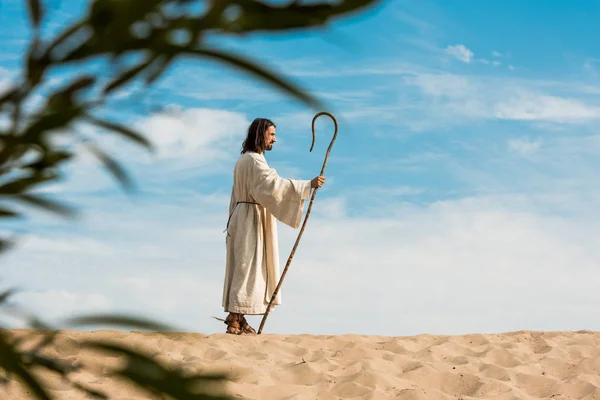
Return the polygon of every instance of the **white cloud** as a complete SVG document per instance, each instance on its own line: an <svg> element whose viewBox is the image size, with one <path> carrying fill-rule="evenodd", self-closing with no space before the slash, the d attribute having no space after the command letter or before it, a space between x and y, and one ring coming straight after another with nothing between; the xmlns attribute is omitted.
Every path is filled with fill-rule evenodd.
<svg viewBox="0 0 600 400"><path fill-rule="evenodd" d="M451 45L446 48L445 53L465 63L469 63L473 60L474 54L472 51L465 46L461 44Z"/></svg>
<svg viewBox="0 0 600 400"><path fill-rule="evenodd" d="M403 10L394 10L392 15L404 24L409 25L421 32L427 31L433 28L432 24L422 19L416 17L410 14Z"/></svg>
<svg viewBox="0 0 600 400"><path fill-rule="evenodd" d="M491 51L493 52L491 53L493 57L503 57L503 54L499 52L494 50L495 51Z"/></svg>
<svg viewBox="0 0 600 400"><path fill-rule="evenodd" d="M508 146L509 150L513 151L520 154L527 155L533 154L539 150L542 141L537 140L533 141L527 138L522 138L520 139L513 139L508 141Z"/></svg>
<svg viewBox="0 0 600 400"><path fill-rule="evenodd" d="M581 101L574 99L564 98L526 91L514 90L511 98L499 102L494 105L494 113L497 118L502 119L533 121L537 120L542 121L547 121L559 123L581 123L600 118L600 107L597 106L587 105Z"/></svg>
<svg viewBox="0 0 600 400"><path fill-rule="evenodd" d="M461 76L449 73L431 74L427 74L423 73L405 77L403 81L407 84L417 86L424 94L435 97L439 97L458 98L476 94L475 88L472 81L466 76Z"/></svg>
<svg viewBox="0 0 600 400"><path fill-rule="evenodd" d="M318 216L325 216L332 219L339 219L345 217L347 212L347 205L346 198L341 196L337 197L327 197L323 199L321 194L321 196L315 198L315 202L313 204L313 210L311 211L311 215L315 215L318 219ZM308 206L308 202L305 209L307 210Z"/></svg>
<svg viewBox="0 0 600 400"><path fill-rule="evenodd" d="M600 59L591 58L587 60L586 61L583 66L584 71L589 74L592 78L597 79L600 77L600 75L598 71L597 65L600 61Z"/></svg>
<svg viewBox="0 0 600 400"><path fill-rule="evenodd" d="M94 313L100 313L108 310L115 305L105 294L85 292L78 291L74 286L71 290L59 289L53 289L47 286L47 288L37 291L26 291L15 294L13 301L17 301L20 304L25 304L27 312L32 312L37 316L46 321L59 318L68 318L69 315L83 313L89 314Z"/></svg>
<svg viewBox="0 0 600 400"><path fill-rule="evenodd" d="M205 109L176 109L152 115L136 123L138 130L144 133L152 143L157 146L159 158L181 158L201 160L207 163L222 155L219 151L222 146L230 144L231 140L244 135L249 123L246 117L242 114L225 110Z"/></svg>
<svg viewBox="0 0 600 400"><path fill-rule="evenodd" d="M111 248L108 244L85 238L74 238L68 241L63 241L50 237L44 237L39 235L31 234L24 238L23 245L26 244L34 248L41 253L62 253L69 254L76 250L92 255L106 255L111 253Z"/></svg>
<svg viewBox="0 0 600 400"><path fill-rule="evenodd" d="M412 100L410 112L403 113L400 121L415 130L433 129L438 126L448 126L465 123L475 120L514 120L532 122L544 122L556 124L579 124L588 123L600 118L600 106L598 100L588 97L585 101L576 97L564 97L547 93L553 89L552 85L528 81L499 78L483 78L445 73L432 74L428 73L421 73L403 78L403 84L416 87L424 96L418 101Z"/></svg>

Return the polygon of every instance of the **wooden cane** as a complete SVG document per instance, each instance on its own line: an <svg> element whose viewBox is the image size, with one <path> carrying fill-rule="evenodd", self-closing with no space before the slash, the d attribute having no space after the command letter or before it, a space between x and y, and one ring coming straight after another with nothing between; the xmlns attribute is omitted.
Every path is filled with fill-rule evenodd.
<svg viewBox="0 0 600 400"><path fill-rule="evenodd" d="M299 234L293 247L277 286L272 296L266 311L262 319L258 332L260 335L277 295L278 294L290 265L304 230L311 211L311 210L318 188L317 186L313 191L307 212ZM331 113L325 112L319 112L313 117L312 124L312 144L310 150L311 153L315 142L315 122L319 116L324 115L328 116L333 120L335 127L334 135L328 148L320 174L321 177L324 173L330 152L337 136L338 126L336 119Z"/></svg>

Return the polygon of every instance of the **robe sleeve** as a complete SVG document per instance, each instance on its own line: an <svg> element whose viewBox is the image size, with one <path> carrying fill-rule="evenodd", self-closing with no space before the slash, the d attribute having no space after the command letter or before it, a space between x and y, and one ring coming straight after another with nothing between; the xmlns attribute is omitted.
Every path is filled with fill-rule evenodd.
<svg viewBox="0 0 600 400"><path fill-rule="evenodd" d="M270 168L264 159L255 158L252 163L250 195L276 218L280 221L293 228L299 228L305 200L310 197L311 189L311 180L298 180L282 178L276 173L275 169Z"/></svg>

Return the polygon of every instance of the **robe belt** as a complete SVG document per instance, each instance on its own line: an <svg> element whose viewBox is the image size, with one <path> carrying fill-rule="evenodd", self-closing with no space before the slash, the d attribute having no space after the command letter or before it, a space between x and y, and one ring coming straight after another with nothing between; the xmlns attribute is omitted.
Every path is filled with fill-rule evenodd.
<svg viewBox="0 0 600 400"><path fill-rule="evenodd" d="M226 229L222 232L225 233L228 229L228 225L229 227L230 220L233 214L233 213L237 207L237 205L242 203L247 204L253 204L258 205L260 204L256 202L240 201L241 202L236 202L236 203L231 212L228 219Z"/></svg>

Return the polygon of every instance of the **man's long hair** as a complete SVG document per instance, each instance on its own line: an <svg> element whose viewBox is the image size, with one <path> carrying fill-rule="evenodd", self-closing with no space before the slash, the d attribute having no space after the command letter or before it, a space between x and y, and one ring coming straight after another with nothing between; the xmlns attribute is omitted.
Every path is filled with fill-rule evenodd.
<svg viewBox="0 0 600 400"><path fill-rule="evenodd" d="M266 148L265 135L266 131L272 126L275 127L275 124L271 120L263 118L256 118L250 125L247 132L247 136L242 145L242 149L241 154L249 152L263 153Z"/></svg>

